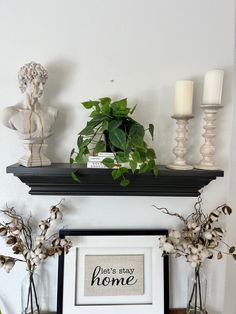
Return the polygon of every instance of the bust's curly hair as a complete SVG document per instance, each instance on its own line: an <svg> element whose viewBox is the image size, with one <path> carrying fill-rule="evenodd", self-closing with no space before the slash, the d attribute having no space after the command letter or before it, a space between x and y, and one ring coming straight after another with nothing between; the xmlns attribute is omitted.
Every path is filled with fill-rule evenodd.
<svg viewBox="0 0 236 314"><path fill-rule="evenodd" d="M19 72L18 75L19 86L22 93L25 92L27 85L37 78L37 80L41 81L44 85L48 77L48 73L44 67L41 64L33 62L30 62L21 67Z"/></svg>

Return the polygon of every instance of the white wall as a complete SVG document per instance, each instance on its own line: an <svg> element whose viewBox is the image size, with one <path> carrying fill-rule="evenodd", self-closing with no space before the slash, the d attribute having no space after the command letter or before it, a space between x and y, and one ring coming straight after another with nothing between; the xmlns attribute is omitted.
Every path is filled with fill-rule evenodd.
<svg viewBox="0 0 236 314"><path fill-rule="evenodd" d="M130 105L139 104L135 115L144 125L153 122L156 128L156 137L154 145L158 152L160 163L169 163L172 158L171 152L174 135L174 123L170 117L172 112L174 82L178 79L195 79L194 119L190 125L189 160L196 163L199 159L199 146L202 141L201 136L202 114L199 108L201 101L203 76L206 71L213 68L222 68L226 70L223 102L225 107L218 115L218 132L216 141L218 148L217 161L226 171L226 176L211 183L204 191L205 209L209 210L226 201L228 191L232 110L231 83L232 85L234 1L210 0L102 0L56 0L46 1L14 0L8 1L0 0L0 83L0 109L16 103L20 98L17 80L17 73L19 67L32 60L43 64L49 70L49 78L42 103L57 107L60 111L54 136L50 140L49 157L54 161L67 161L71 148L76 144L76 134L84 125L89 113L80 106L81 101L105 96L118 97L129 97ZM178 224L175 219L158 214L150 205L154 204L164 206L182 213L189 213L195 201L195 198L133 197L66 197L65 206L65 217L67 226L82 228L112 227L136 228L171 227ZM7 202L22 211L30 210L37 219L46 217L49 206L59 201L60 197L39 196L28 196L28 188L17 179L5 173L6 166L16 162L23 152L18 138L12 131L0 126L0 142L2 146L0 164L0 206ZM226 313L224 309L224 292L226 265L225 260L220 262L209 262L209 282L208 305L212 313L235 314L236 302L232 297ZM5 300L10 314L18 314L20 305L20 285L26 269L19 264L8 276L1 269L0 278L0 294ZM172 261L171 268L171 307L181 307L186 305L186 278L189 267L183 259ZM49 274L49 284L50 296L49 309L56 309L56 272L57 260L52 259L43 266L44 273ZM7 252L4 243L0 241L0 251Z"/></svg>

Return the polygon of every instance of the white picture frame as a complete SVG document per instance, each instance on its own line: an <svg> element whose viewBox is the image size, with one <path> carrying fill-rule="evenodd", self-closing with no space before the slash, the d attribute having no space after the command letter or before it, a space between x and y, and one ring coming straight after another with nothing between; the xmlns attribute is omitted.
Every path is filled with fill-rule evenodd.
<svg viewBox="0 0 236 314"><path fill-rule="evenodd" d="M65 229L60 231L60 238L69 237L73 243L73 247L67 255L61 255L59 259L58 284L58 295L57 314L119 314L123 313L136 314L167 314L169 310L168 277L168 257L162 256L162 252L159 248L159 237L167 234L167 230L67 230ZM118 290L111 290L114 288L107 286L106 288L97 286L95 290L85 286L89 283L87 276L95 272L87 273L87 262L92 268L96 259L99 261L98 266L105 272L109 270L107 266L112 264L113 271L117 274L122 272L122 279L126 280L128 275L123 273L131 271L134 278L133 284L137 282L137 275L142 275L139 279L144 286L143 291L137 288L132 294L132 287L123 288L120 284L120 280L116 282L119 288ZM108 281L117 279L117 276L100 274L99 280L105 279L110 286L113 284ZM142 266L141 259L137 256L142 256L144 262ZM135 274L136 269L132 261L133 259L138 270ZM85 291L89 291L89 295L86 295ZM123 263L126 268L122 268ZM114 296L112 291L115 291Z"/></svg>

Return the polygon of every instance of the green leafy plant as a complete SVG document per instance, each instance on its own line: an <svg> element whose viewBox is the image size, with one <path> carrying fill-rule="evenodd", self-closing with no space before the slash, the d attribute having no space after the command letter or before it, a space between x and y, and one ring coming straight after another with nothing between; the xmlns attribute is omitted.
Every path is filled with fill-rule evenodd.
<svg viewBox="0 0 236 314"><path fill-rule="evenodd" d="M101 162L108 168L112 169L112 176L115 180L119 179L122 186L127 186L130 182L126 176L130 168L133 174L137 170L141 173L152 171L156 177L158 170L155 161L156 155L154 150L148 146L144 139L146 131L150 132L153 141L154 129L153 123L148 125L150 126L146 129L138 122L131 117L136 107L128 108L127 99L123 99L113 102L108 96L95 101L86 101L81 104L87 109L91 109L90 119L87 123L86 127L80 132L77 141L77 149L72 149L70 157L70 164L84 164L87 155L94 155L105 151L113 153L114 158L106 158ZM72 175L74 180L79 181L79 175L77 170Z"/></svg>

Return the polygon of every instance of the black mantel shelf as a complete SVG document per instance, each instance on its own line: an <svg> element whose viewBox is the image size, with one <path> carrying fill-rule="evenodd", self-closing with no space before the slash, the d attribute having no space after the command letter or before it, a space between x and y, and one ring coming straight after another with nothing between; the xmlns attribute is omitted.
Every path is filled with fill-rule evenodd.
<svg viewBox="0 0 236 314"><path fill-rule="evenodd" d="M184 170L172 170L168 169L164 166L159 166L159 173L156 178L152 173L142 174L131 174L128 176L131 182L129 186L125 187L121 187L118 181L113 180L110 169L90 169L85 167L79 169L79 173L81 181L80 183L75 182L70 174L78 168L65 163L54 163L48 167L32 167L28 168L15 164L7 167L7 173L12 173L20 179L24 183L30 187L29 193L33 195L111 195L134 196L195 196L199 195L199 190L217 177L224 177L224 172L220 170L215 171L197 170L197 169L182 171Z"/></svg>

